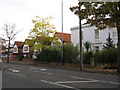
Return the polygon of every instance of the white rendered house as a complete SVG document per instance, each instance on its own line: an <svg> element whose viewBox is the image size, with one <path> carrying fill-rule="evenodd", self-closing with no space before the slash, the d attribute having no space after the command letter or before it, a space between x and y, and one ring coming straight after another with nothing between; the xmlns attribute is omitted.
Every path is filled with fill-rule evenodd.
<svg viewBox="0 0 120 90"><path fill-rule="evenodd" d="M106 43L106 39L108 38L108 34L109 32L114 44L117 46L118 39L117 34L117 29L116 28L112 28L111 30L108 28L107 28L103 30L95 30L98 29L94 26L89 26L88 24L86 25L82 25L82 43L83 41L82 45L84 49L85 52L85 49L83 43L87 41L89 41L92 45L91 44L91 49L95 51L100 50L104 49L103 48L104 43ZM72 27L71 30L71 41L75 47L76 44L77 45L79 45L79 28L77 25L76 27Z"/></svg>

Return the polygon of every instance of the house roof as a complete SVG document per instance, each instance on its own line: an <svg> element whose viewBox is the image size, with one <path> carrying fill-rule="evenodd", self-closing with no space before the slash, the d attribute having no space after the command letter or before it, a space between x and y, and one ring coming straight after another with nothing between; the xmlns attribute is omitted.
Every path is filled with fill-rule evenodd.
<svg viewBox="0 0 120 90"><path fill-rule="evenodd" d="M20 41L15 41L15 43L17 46L18 47L22 47L24 42Z"/></svg>
<svg viewBox="0 0 120 90"><path fill-rule="evenodd" d="M24 43L23 43L24 45L26 41L27 42L31 40L32 39L25 39ZM34 43L32 43L29 45L30 47L34 46Z"/></svg>
<svg viewBox="0 0 120 90"><path fill-rule="evenodd" d="M71 34L67 33L63 33L63 38L63 42L71 42ZM61 32L56 32L55 35L56 33L61 40L62 40L62 33Z"/></svg>

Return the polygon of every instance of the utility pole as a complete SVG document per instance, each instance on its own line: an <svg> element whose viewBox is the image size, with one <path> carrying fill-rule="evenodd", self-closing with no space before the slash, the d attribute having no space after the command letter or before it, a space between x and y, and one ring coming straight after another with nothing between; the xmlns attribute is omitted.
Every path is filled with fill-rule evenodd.
<svg viewBox="0 0 120 90"><path fill-rule="evenodd" d="M83 69L83 65L82 54L82 34L81 21L80 11L81 7L80 4L80 0L79 2L79 37L80 49L80 71L84 70Z"/></svg>
<svg viewBox="0 0 120 90"><path fill-rule="evenodd" d="M61 5L62 10L61 8L62 17L62 64L64 67L64 63L63 52L63 0L62 0Z"/></svg>

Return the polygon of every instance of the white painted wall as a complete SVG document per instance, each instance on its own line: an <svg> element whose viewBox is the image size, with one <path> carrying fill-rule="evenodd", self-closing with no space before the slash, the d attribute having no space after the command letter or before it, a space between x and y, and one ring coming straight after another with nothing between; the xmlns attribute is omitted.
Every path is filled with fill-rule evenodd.
<svg viewBox="0 0 120 90"><path fill-rule="evenodd" d="M92 50L95 50L95 46L99 46L99 50L102 50L103 48L104 43L106 43L106 38L108 38L108 33L110 33L112 39L114 44L117 45L118 39L117 41L117 37L113 37L113 32L117 33L117 29L115 28L111 29L111 30L108 28L107 28L104 30L99 30L99 39L96 40L95 37L95 31L96 27L95 26L89 27L87 27L83 26L82 29L83 38L82 42L84 43L84 42L88 41L92 43ZM71 30L71 41L75 47L78 43L79 45L79 27L78 26L76 27L72 27ZM83 46L84 48L84 45Z"/></svg>

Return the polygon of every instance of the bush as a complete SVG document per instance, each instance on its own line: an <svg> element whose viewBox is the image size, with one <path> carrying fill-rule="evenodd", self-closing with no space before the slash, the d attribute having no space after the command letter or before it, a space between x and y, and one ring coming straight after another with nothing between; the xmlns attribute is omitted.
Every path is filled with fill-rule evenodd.
<svg viewBox="0 0 120 90"><path fill-rule="evenodd" d="M78 63L79 62L78 58L79 54L78 46L73 46L72 44L66 43L68 44L64 44L63 54L63 58L65 63Z"/></svg>
<svg viewBox="0 0 120 90"><path fill-rule="evenodd" d="M55 62L61 62L62 58L62 51L60 46L58 47L53 46L55 47L50 47L46 49L43 51L38 52L37 56L37 60L40 61ZM78 58L79 54L79 51L77 46L74 47L73 45L69 44L64 44L63 49L63 58L65 63L78 63L79 62Z"/></svg>
<svg viewBox="0 0 120 90"><path fill-rule="evenodd" d="M50 62L60 62L61 60L61 53L60 49L53 47L51 47L44 50L45 51L40 51L37 56L37 60L40 61L44 61L47 62L45 61Z"/></svg>
<svg viewBox="0 0 120 90"><path fill-rule="evenodd" d="M21 54L20 53L17 57L18 61L22 61L23 55Z"/></svg>
<svg viewBox="0 0 120 90"><path fill-rule="evenodd" d="M108 64L117 64L117 48L111 48L109 49L105 49L98 53L95 53L94 56L97 63Z"/></svg>
<svg viewBox="0 0 120 90"><path fill-rule="evenodd" d="M90 64L90 59L93 55L93 52L89 51L88 52L84 52L83 55L83 63L86 64Z"/></svg>

